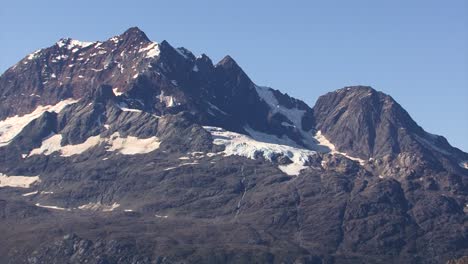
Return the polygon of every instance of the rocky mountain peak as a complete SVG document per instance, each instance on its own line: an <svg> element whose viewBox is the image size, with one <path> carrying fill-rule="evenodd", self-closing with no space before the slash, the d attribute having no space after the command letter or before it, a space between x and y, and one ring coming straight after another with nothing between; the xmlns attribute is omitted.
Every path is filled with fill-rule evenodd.
<svg viewBox="0 0 468 264"><path fill-rule="evenodd" d="M147 36L142 30L137 27L132 27L128 29L125 32L120 35L119 36L120 39L127 42L149 42L150 40Z"/></svg>
<svg viewBox="0 0 468 264"><path fill-rule="evenodd" d="M216 67L220 67L227 70L236 71L242 71L241 67L238 64L230 55L226 55L224 58L219 61L216 65Z"/></svg>

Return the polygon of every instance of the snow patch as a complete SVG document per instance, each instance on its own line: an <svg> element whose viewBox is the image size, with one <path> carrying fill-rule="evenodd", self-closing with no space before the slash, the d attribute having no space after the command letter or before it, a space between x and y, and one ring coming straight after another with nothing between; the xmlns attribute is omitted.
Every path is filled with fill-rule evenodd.
<svg viewBox="0 0 468 264"><path fill-rule="evenodd" d="M119 132L115 132L110 138L107 143L111 146L106 151L118 151L122 154L127 155L142 154L149 153L159 148L160 142L157 137L153 137L142 139L136 137L130 136L124 138L120 136Z"/></svg>
<svg viewBox="0 0 468 264"><path fill-rule="evenodd" d="M127 104L122 102L117 105L119 109L123 110L121 111L130 112L136 112L140 113L143 111L139 109L128 108L128 105Z"/></svg>
<svg viewBox="0 0 468 264"><path fill-rule="evenodd" d="M39 148L34 149L30 152L29 156L42 154L45 155L50 155L55 152L60 152L62 157L67 157L75 155L80 154L93 147L97 145L101 142L101 138L98 136L90 137L84 142L80 144L73 145L69 145L61 146L62 135L58 134L54 134L44 140Z"/></svg>
<svg viewBox="0 0 468 264"><path fill-rule="evenodd" d="M350 156L347 154L346 153L337 151L335 146L322 134L320 130L318 130L314 138L320 143L318 144L326 147L330 150L330 154L339 154L344 156L351 160L359 162L362 165L366 164L365 163L365 161L359 158L357 158Z"/></svg>
<svg viewBox="0 0 468 264"><path fill-rule="evenodd" d="M53 153L57 152L64 157L68 157L80 154L92 148L101 144L105 144L107 151L111 152L113 151L117 151L125 155L143 154L151 152L159 148L160 142L157 137L152 137L144 139L131 136L121 138L119 132L116 132L108 138L103 138L98 135L90 137L84 142L80 144L61 146L62 136L63 135L57 134L52 135L44 140L39 148L33 149L28 156L37 155L50 155Z"/></svg>
<svg viewBox="0 0 468 264"><path fill-rule="evenodd" d="M49 205L42 205L39 203L34 204L38 207L40 207L50 209L58 210L67 211L71 211L71 209L65 208Z"/></svg>
<svg viewBox="0 0 468 264"><path fill-rule="evenodd" d="M173 106L177 105L175 98L172 96L168 96L164 95L164 91L160 91L162 92L156 97L159 99L160 103L162 103L167 107L173 107Z"/></svg>
<svg viewBox="0 0 468 264"><path fill-rule="evenodd" d="M116 87L117 88L113 88L112 90L115 96L119 96L123 94L123 92L119 92L118 90L120 89Z"/></svg>
<svg viewBox="0 0 468 264"><path fill-rule="evenodd" d="M179 165L175 167L169 167L163 170L165 171L169 171L174 169L179 168L183 166L194 165L198 165L199 163L195 161L196 162L186 162Z"/></svg>
<svg viewBox="0 0 468 264"><path fill-rule="evenodd" d="M41 51L41 49L37 50L27 56L28 61L29 60L32 60L38 57L38 56Z"/></svg>
<svg viewBox="0 0 468 264"><path fill-rule="evenodd" d="M67 49L72 49L76 47L80 48L84 48L89 46L95 44L95 42L85 42L77 40L71 39L61 39L56 43L60 48L66 46Z"/></svg>
<svg viewBox="0 0 468 264"><path fill-rule="evenodd" d="M4 120L0 121L0 147L8 145L15 136L20 133L25 126L35 119L41 116L45 111L54 112L59 112L66 106L77 102L79 100L70 99L61 101L54 105L39 106L32 112L28 114L21 116L16 116L10 117Z"/></svg>
<svg viewBox="0 0 468 264"><path fill-rule="evenodd" d="M39 176L9 176L2 173L0 173L0 187L9 187L26 188L30 188L31 185L36 182L40 182Z"/></svg>
<svg viewBox="0 0 468 264"><path fill-rule="evenodd" d="M468 169L468 161L463 161L459 163L459 166L465 169Z"/></svg>
<svg viewBox="0 0 468 264"><path fill-rule="evenodd" d="M145 52L146 52L146 58L153 58L157 56L159 56L160 53L159 44L155 42L153 42L151 43L145 47L144 48L140 48L138 52L140 53Z"/></svg>
<svg viewBox="0 0 468 264"><path fill-rule="evenodd" d="M98 211L109 212L114 210L120 206L120 204L116 203L111 204L113 205L108 205L102 204L99 202L97 203L90 203L83 205L82 205L77 208L83 210Z"/></svg>
<svg viewBox="0 0 468 264"><path fill-rule="evenodd" d="M38 191L33 191L35 192L31 192L22 194L23 197L25 197L38 194Z"/></svg>
<svg viewBox="0 0 468 264"><path fill-rule="evenodd" d="M160 218L168 218L168 216L166 215L160 215L156 214L155 217Z"/></svg>
<svg viewBox="0 0 468 264"><path fill-rule="evenodd" d="M54 58L57 60L67 59L68 57L68 55L59 55Z"/></svg>

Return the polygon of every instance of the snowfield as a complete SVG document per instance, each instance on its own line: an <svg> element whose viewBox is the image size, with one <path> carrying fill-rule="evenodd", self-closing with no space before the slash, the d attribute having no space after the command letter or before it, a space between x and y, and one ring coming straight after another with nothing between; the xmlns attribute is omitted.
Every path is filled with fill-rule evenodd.
<svg viewBox="0 0 468 264"><path fill-rule="evenodd" d="M58 134L53 134L44 140L39 148L33 149L28 156L37 155L51 155L52 153L59 152L62 157L67 157L83 153L88 150L101 144L106 144L107 151L112 152L117 151L122 154L126 155L143 154L151 152L159 148L160 142L157 137L153 137L142 139L133 136L121 137L119 133L116 132L108 138L103 138L99 135L90 137L84 142L80 144L62 146L61 143L62 139L62 135Z"/></svg>
<svg viewBox="0 0 468 264"><path fill-rule="evenodd" d="M8 145L13 138L22 131L25 126L35 119L41 116L45 111L54 112L59 112L66 106L77 102L79 100L70 99L61 101L54 105L39 106L32 112L28 114L22 116L18 116L9 117L4 120L0 121L0 147Z"/></svg>
<svg viewBox="0 0 468 264"><path fill-rule="evenodd" d="M9 187L26 188L30 188L30 187L33 183L38 182L40 181L39 176L9 176L2 173L0 173L0 187Z"/></svg>

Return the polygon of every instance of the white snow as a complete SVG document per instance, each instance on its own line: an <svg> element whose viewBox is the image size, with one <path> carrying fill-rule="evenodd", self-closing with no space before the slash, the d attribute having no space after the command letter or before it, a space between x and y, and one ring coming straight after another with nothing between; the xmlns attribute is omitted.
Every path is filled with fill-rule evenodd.
<svg viewBox="0 0 468 264"><path fill-rule="evenodd" d="M168 96L164 95L164 91L161 91L161 92L157 97L162 104L163 102L166 107L172 107L176 105L177 104L175 98L172 96Z"/></svg>
<svg viewBox="0 0 468 264"><path fill-rule="evenodd" d="M168 216L166 215L160 215L156 214L155 216L158 218L168 218Z"/></svg>
<svg viewBox="0 0 468 264"><path fill-rule="evenodd" d="M188 162L182 163L175 167L169 167L164 169L164 171L169 171L174 169L179 168L183 166L194 165L198 165L199 163L195 161L196 162Z"/></svg>
<svg viewBox="0 0 468 264"><path fill-rule="evenodd" d="M160 142L157 137L153 137L142 139L131 136L121 138L119 132L116 132L108 138L103 138L98 135L90 137L84 142L80 144L61 146L62 135L58 134L54 134L44 140L39 148L33 149L28 156L37 155L50 155L55 152L59 152L62 157L67 157L80 154L92 148L101 144L105 144L107 151L111 152L113 151L117 151L125 155L143 154L151 152L159 148Z"/></svg>
<svg viewBox="0 0 468 264"><path fill-rule="evenodd" d="M155 42L150 43L150 44L143 48L139 49L138 53L146 52L146 58L153 58L157 56L159 56L160 52L159 48L159 44Z"/></svg>
<svg viewBox="0 0 468 264"><path fill-rule="evenodd" d="M468 161L463 161L459 163L459 166L465 169L468 169Z"/></svg>
<svg viewBox="0 0 468 264"><path fill-rule="evenodd" d="M122 154L127 155L142 154L149 153L159 148L160 142L157 137L152 137L144 139L140 139L136 137L130 136L124 138L120 137L119 133L115 132L110 138L107 143L111 146L106 151L118 151Z"/></svg>
<svg viewBox="0 0 468 264"><path fill-rule="evenodd" d="M357 158L350 156L347 154L346 153L337 151L334 145L322 134L320 130L318 130L314 138L319 142L319 145L327 147L330 151L330 154L340 154L348 158L349 159L359 162L362 165L366 164L365 163L365 161L359 158Z"/></svg>
<svg viewBox="0 0 468 264"><path fill-rule="evenodd" d="M33 183L38 182L40 181L39 176L9 176L2 173L0 173L0 187L10 187L25 188L29 188Z"/></svg>
<svg viewBox="0 0 468 264"><path fill-rule="evenodd" d="M112 88L114 95L119 96L123 94L123 92L122 92L117 91L120 89L116 87L117 88L113 88L113 90Z"/></svg>
<svg viewBox="0 0 468 264"><path fill-rule="evenodd" d="M62 39L57 42L56 43L60 48L64 46L65 46L66 42L66 40L64 39Z"/></svg>
<svg viewBox="0 0 468 264"><path fill-rule="evenodd" d="M115 37L110 38L109 40L114 42L116 44L121 40L119 38L115 36Z"/></svg>
<svg viewBox="0 0 468 264"><path fill-rule="evenodd" d="M67 211L71 211L71 209L65 208L49 205L42 205L39 203L34 204L38 207L40 207L50 209L58 210Z"/></svg>
<svg viewBox="0 0 468 264"><path fill-rule="evenodd" d="M79 206L78 209L85 210L98 211L109 212L114 210L120 206L120 204L114 202L112 205L106 205L99 202L95 203L90 203L83 205Z"/></svg>
<svg viewBox="0 0 468 264"><path fill-rule="evenodd" d="M31 192L22 194L22 196L26 197L29 196L33 195L38 194L38 191L35 191Z"/></svg>
<svg viewBox="0 0 468 264"><path fill-rule="evenodd" d="M243 156L252 159L254 159L261 155L268 161L272 161L275 156L283 155L289 158L292 162L291 164L278 166L281 170L289 175L299 175L301 170L307 167L307 164L309 160L309 157L317 153L311 150L279 144L258 141L248 136L233 132L227 131L221 128L215 127L204 126L204 129L211 133L214 139L213 143L217 145L225 145L224 155L227 156L234 155Z"/></svg>
<svg viewBox="0 0 468 264"><path fill-rule="evenodd" d="M70 39L70 40L65 39L61 39L56 43L60 48L66 45L67 50L68 49L72 49L76 47L83 48L87 47L91 45L95 44L95 42L85 42L77 40ZM68 45L67 43L68 41Z"/></svg>
<svg viewBox="0 0 468 264"><path fill-rule="evenodd" d="M41 49L40 49L38 50L37 50L27 56L27 58L28 60L32 60L36 58L41 51Z"/></svg>
<svg viewBox="0 0 468 264"><path fill-rule="evenodd" d="M68 57L68 55L57 55L59 56L55 57L56 60L67 59Z"/></svg>
<svg viewBox="0 0 468 264"><path fill-rule="evenodd" d="M186 162L181 164L178 166L178 167L190 165L197 165L200 163L196 162Z"/></svg>
<svg viewBox="0 0 468 264"><path fill-rule="evenodd" d="M54 112L59 112L66 106L77 102L77 100L71 99L66 99L54 105L39 106L32 112L28 114L21 116L16 116L10 117L4 120L0 121L0 147L4 146L9 144L14 137L28 124L33 120L41 116L45 111Z"/></svg>
<svg viewBox="0 0 468 264"><path fill-rule="evenodd" d="M70 48L78 46L79 47L84 48L94 44L96 42L85 42L77 40L71 40L69 46L68 45L69 50Z"/></svg>
<svg viewBox="0 0 468 264"><path fill-rule="evenodd" d="M197 72L200 70L198 68L197 65L194 65L192 69L192 71Z"/></svg>
<svg viewBox="0 0 468 264"><path fill-rule="evenodd" d="M58 134L54 134L42 141L42 145L38 148L34 149L30 152L29 156L42 154L45 155L50 155L55 152L60 152L62 156L67 157L75 155L80 154L93 147L99 144L101 140L99 136L90 137L84 142L80 144L72 145L61 146L62 135Z"/></svg>
<svg viewBox="0 0 468 264"><path fill-rule="evenodd" d="M117 105L119 108L120 109L123 111L128 112L140 112L138 113L142 112L142 111L138 109L128 108L128 105L127 104L122 102L123 103L120 103Z"/></svg>

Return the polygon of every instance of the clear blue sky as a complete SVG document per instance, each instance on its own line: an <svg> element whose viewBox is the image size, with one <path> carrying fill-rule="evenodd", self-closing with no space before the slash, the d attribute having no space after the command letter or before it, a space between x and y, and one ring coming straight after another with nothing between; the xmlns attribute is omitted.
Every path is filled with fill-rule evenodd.
<svg viewBox="0 0 468 264"><path fill-rule="evenodd" d="M319 95L349 85L369 85L391 95L406 108L415 120L429 132L444 135L452 144L468 152L468 0L412 0L377 1L373 0L313 1L210 0L188 1L56 1L31 1L16 0L2 2L0 9L0 23L2 27L0 34L0 72L4 71L27 54L39 48L50 46L61 37L70 37L82 40L102 40L121 33L131 26L138 26L154 41L168 40L173 46L184 46L197 54L206 53L216 62L227 54L231 55L257 84L270 86L299 98L313 105Z"/></svg>

